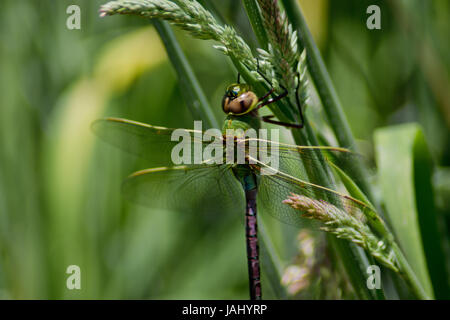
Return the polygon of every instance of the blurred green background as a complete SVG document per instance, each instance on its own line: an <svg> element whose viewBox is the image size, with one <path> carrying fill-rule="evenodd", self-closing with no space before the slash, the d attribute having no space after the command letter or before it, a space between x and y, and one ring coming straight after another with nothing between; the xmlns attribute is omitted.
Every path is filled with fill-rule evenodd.
<svg viewBox="0 0 450 320"><path fill-rule="evenodd" d="M90 122L103 116L117 116L168 127L192 127L194 120L182 99L175 73L156 32L147 20L123 16L98 18L98 7L107 1L4 0L0 13L0 254L0 299L85 299L246 299L248 295L243 224L238 214L216 212L206 216L153 210L128 203L120 196L120 183L130 172L147 167L143 162L101 142L90 131ZM414 122L422 127L435 167L433 186L442 230L450 227L450 150L449 146L450 108L449 72L450 60L449 30L450 2L446 0L420 1L300 0L313 35L321 50L353 131L364 154L370 159L374 159L373 134L378 127ZM218 119L223 118L220 103L224 87L235 79L235 73L226 57L213 48L211 42L195 40L178 30L174 31L194 69ZM237 0L213 0L228 23L233 24L251 45L255 40L244 11ZM297 230L279 225L278 221L267 220L277 244L292 243ZM369 4L379 4L382 14L382 30L368 30L366 9ZM81 30L68 30L66 7L75 3L81 7ZM81 267L81 290L68 290L66 269L70 264ZM295 244L276 247L284 262L291 263ZM314 94L308 115L314 119L322 114ZM288 240L280 228L287 228Z"/></svg>

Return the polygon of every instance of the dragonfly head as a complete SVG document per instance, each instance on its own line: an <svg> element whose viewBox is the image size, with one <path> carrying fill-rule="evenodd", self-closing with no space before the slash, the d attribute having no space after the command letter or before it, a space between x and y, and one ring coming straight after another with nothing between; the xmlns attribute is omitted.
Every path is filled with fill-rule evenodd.
<svg viewBox="0 0 450 320"><path fill-rule="evenodd" d="M223 111L227 114L236 115L243 115L248 113L255 109L258 103L258 99L255 93L251 91L250 85L246 84L232 84L227 87L226 91L222 100L222 107Z"/></svg>

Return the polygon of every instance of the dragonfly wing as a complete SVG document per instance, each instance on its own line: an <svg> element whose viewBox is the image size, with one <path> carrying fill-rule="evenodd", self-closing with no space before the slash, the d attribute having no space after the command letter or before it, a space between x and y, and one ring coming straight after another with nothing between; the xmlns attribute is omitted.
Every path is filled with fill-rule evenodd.
<svg viewBox="0 0 450 320"><path fill-rule="evenodd" d="M300 227L311 227L311 223L302 217L300 212L285 204L282 202L285 200L293 193L301 194L302 190L298 190L288 181L282 179L278 179L273 176L266 175L261 177L258 188L257 205L260 211L269 214L278 220L284 223Z"/></svg>
<svg viewBox="0 0 450 320"><path fill-rule="evenodd" d="M362 212L369 209L365 204L349 196L334 190L324 187L319 184L318 170L312 170L318 166L324 165L324 162L330 162L330 155L334 158L341 157L351 157L355 155L346 149L307 147L280 149L277 154L279 157L275 167L269 166L259 161L260 168L265 168L269 174L261 176L260 183L258 189L258 204L263 211L267 212L281 221L292 225L312 227L316 228L318 224L314 223L302 217L302 212L298 209L294 209L282 202L292 194L302 195L311 199L317 200L323 203L327 203L350 213L359 218L362 218ZM326 179L333 179L325 171Z"/></svg>
<svg viewBox="0 0 450 320"><path fill-rule="evenodd" d="M232 172L230 166L226 165L194 165L190 166L181 166L157 168L148 169L136 172L126 179L123 185L123 190L126 197L132 201L155 208L161 208L178 211L192 211L209 213L220 210L220 212L229 211L245 212L245 201L243 188Z"/></svg>
<svg viewBox="0 0 450 320"><path fill-rule="evenodd" d="M350 161L365 161L364 157L345 148L325 146L299 146L261 139L253 138L244 139L249 146L249 152L252 156L252 157L264 162L271 162L266 164L273 166L273 163L284 162L284 165L291 163L291 167L293 168L297 167L299 162L305 163L305 167L310 167L323 165L327 165L331 162L339 167L341 167L343 163L347 163ZM284 168L284 170L288 170L290 168Z"/></svg>
<svg viewBox="0 0 450 320"><path fill-rule="evenodd" d="M150 125L130 120L117 118L107 118L95 121L92 125L92 129L100 138L113 145L128 152L144 158L150 161L152 165L160 166L171 166L183 163L186 164L201 163L202 159L194 159L195 156L203 155L203 152L206 146L216 142L220 146L223 140L220 130L215 131L211 130L206 133L198 130L182 129L174 129ZM173 153L174 150L179 150L174 154L183 156L183 162L174 162Z"/></svg>
<svg viewBox="0 0 450 320"><path fill-rule="evenodd" d="M280 174L262 176L258 190L258 205L263 211L268 213L277 219L285 223L297 226L317 229L320 225L316 222L303 218L303 213L301 209L294 209L282 202L293 194L305 196L310 199L316 200L316 207L324 208L324 210L332 210L335 208L345 211L360 220L364 220L363 211L372 209L362 202L349 196L327 188Z"/></svg>

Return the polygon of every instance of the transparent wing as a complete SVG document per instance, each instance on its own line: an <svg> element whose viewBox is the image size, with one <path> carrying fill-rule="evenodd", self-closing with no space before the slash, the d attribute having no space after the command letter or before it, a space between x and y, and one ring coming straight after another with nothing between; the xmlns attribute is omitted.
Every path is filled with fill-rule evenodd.
<svg viewBox="0 0 450 320"><path fill-rule="evenodd" d="M333 158L333 163L345 160L359 159L361 157L345 149L325 147L305 147L297 146L280 148L279 150L272 152L272 155L277 155L278 159L275 166L266 164L258 160L256 160L261 171L266 170L267 175L261 175L258 191L258 205L263 211L267 212L279 220L286 223L298 226L304 226L316 228L318 225L307 220L302 217L302 212L283 203L292 193L305 196L309 198L329 203L353 215L359 219L363 219L363 214L364 210L371 210L366 204L343 193L325 187L320 185L319 181L324 179L333 181L332 175L325 169L329 163Z"/></svg>
<svg viewBox="0 0 450 320"><path fill-rule="evenodd" d="M327 188L304 181L283 175L279 173L272 176L267 175L261 177L258 193L258 206L263 211L268 213L277 219L285 223L302 227L309 227L318 228L316 224L303 218L301 210L292 208L283 202L292 194L301 195L305 196L311 199L319 200L344 210L358 219L363 220L364 218L363 212L366 210L371 210L367 205L349 196Z"/></svg>
<svg viewBox="0 0 450 320"><path fill-rule="evenodd" d="M320 181L330 181L334 185L334 178L330 169L331 165L342 168L351 163L364 161L367 165L366 159L362 156L347 149L343 148L324 146L302 146L292 145L259 139L248 139L250 158L256 159L260 162L260 167L264 169L265 166L270 167L269 171L274 172L279 171L301 181L310 183L312 189L321 189ZM316 190L317 193L322 190Z"/></svg>
<svg viewBox="0 0 450 320"><path fill-rule="evenodd" d="M202 158L196 159L195 157L203 154L206 147L211 144L221 145L223 140L220 130L209 130L205 132L187 129L174 129L150 125L130 120L118 118L108 118L95 121L92 125L92 129L94 133L107 142L128 152L149 160L152 165L161 166L171 166L183 163L201 163ZM172 153L174 151L183 157L183 162L174 163Z"/></svg>
<svg viewBox="0 0 450 320"><path fill-rule="evenodd" d="M322 146L298 146L261 139L252 138L250 139L244 139L251 157L256 158L266 164L273 166L282 161L288 164L290 163L295 165L288 168L284 168L285 171L296 167L300 161L304 163L306 168L313 166L329 164L331 162L340 167L349 161L365 161L364 157L345 148Z"/></svg>
<svg viewBox="0 0 450 320"><path fill-rule="evenodd" d="M216 211L225 212L233 211L244 214L245 210L245 198L243 188L228 165L194 165L192 166L182 166L155 168L138 171L130 176L124 181L123 188L124 193L127 198L132 201L155 208L161 208L186 212L203 212L209 214Z"/></svg>

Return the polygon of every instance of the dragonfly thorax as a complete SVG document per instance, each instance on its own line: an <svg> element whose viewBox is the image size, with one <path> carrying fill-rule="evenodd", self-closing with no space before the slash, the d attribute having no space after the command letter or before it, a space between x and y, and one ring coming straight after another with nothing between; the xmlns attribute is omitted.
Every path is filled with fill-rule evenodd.
<svg viewBox="0 0 450 320"><path fill-rule="evenodd" d="M252 92L250 86L246 84L233 84L228 86L224 95L222 102L222 108L224 112L230 115L243 115L248 113L255 109L258 103L258 98L254 92Z"/></svg>

